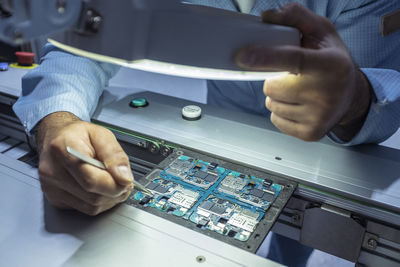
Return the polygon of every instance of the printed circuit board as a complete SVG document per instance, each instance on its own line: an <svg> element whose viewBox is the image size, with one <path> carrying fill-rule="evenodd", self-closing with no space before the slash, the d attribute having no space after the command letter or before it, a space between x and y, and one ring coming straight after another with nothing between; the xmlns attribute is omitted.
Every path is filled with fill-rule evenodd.
<svg viewBox="0 0 400 267"><path fill-rule="evenodd" d="M247 241L279 195L284 186L265 177L260 177L236 171L214 162L209 162L185 155L180 155L162 170L156 170L151 179L145 185L154 195L150 195L137 191L132 197L143 207L150 207L181 218L195 224L197 228L217 233L221 235L241 241Z"/></svg>

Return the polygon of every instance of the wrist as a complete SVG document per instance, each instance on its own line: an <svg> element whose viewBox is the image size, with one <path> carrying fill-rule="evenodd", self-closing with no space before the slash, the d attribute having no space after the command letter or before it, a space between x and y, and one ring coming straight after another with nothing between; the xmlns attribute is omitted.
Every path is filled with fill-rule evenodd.
<svg viewBox="0 0 400 267"><path fill-rule="evenodd" d="M346 142L350 141L361 129L368 114L369 109L371 100L371 95L373 94L373 90L371 85L368 80L364 74L361 70L357 69L355 88L355 93L352 101L350 105L348 110L342 118L331 130L337 137Z"/></svg>
<svg viewBox="0 0 400 267"><path fill-rule="evenodd" d="M48 115L39 121L34 130L34 134L36 143L36 147L39 154L44 146L50 141L58 135L59 131L68 125L75 122L80 121L80 119L73 114L68 112L61 111L59 112L55 112Z"/></svg>

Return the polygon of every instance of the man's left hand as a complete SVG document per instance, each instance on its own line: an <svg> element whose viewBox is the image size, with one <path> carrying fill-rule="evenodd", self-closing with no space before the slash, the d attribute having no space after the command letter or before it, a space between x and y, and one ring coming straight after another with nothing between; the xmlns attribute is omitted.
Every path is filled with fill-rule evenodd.
<svg viewBox="0 0 400 267"><path fill-rule="evenodd" d="M263 13L262 18L264 22L295 27L302 33L302 47L288 46L272 47L256 45L246 47L240 50L237 56L237 64L246 69L261 71L288 71L296 74L289 74L282 77L266 80L264 84L264 92L266 96L266 106L271 112L271 122L283 132L306 141L316 141L323 137L327 132L332 131L340 138L345 141L349 140L359 131L362 126L369 108L370 100L370 85L364 75L355 65L345 45L333 25L327 18L319 16L299 4L289 4L278 10L270 10Z"/></svg>

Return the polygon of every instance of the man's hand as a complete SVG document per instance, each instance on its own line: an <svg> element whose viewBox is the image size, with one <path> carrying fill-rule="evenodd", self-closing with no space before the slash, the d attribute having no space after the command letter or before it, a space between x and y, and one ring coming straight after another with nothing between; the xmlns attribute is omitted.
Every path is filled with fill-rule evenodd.
<svg viewBox="0 0 400 267"><path fill-rule="evenodd" d="M287 46L275 47L259 46L255 45L241 49L237 56L237 64L246 69L262 71L287 71L295 73L264 81L264 92L266 96L266 106L271 112L271 122L283 132L307 141L314 141L323 137L328 131L332 131L343 140L348 141L359 131L362 126L369 108L371 86L360 70L355 65L346 47L331 22L326 18L317 15L299 4L289 4L278 10L265 11L262 15L262 20L267 23L284 25L298 28L302 34L302 47Z"/></svg>
<svg viewBox="0 0 400 267"><path fill-rule="evenodd" d="M133 187L133 177L128 158L120 146L115 137L110 131L102 127L82 121L70 113L64 112L56 112L42 119L37 128L37 143L40 156L39 173L42 190L51 204L60 208L71 208L93 216L106 210L127 199ZM107 171L90 165L75 158L66 151L66 146L70 146L76 150L104 162Z"/></svg>

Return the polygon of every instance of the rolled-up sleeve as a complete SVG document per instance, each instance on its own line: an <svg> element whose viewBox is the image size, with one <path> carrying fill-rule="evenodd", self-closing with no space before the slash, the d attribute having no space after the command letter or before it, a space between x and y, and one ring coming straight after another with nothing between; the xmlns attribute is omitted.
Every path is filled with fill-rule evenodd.
<svg viewBox="0 0 400 267"><path fill-rule="evenodd" d="M109 79L118 71L119 67L111 64L98 62L88 59L82 57L78 57L62 51L48 43L44 48L40 65L25 75L22 80L22 91L20 97L13 107L14 111L24 126L28 134L40 120L49 114L60 111L65 111L70 112L83 120L89 121L96 107L99 98L103 90L108 84Z"/></svg>
<svg viewBox="0 0 400 267"><path fill-rule="evenodd" d="M332 133L329 134L332 140L338 143L346 145L354 145L364 143L379 143L385 140L395 133L400 126L400 72L393 70L365 68L366 69L361 69L369 80L370 83L373 88L375 95L371 101L369 112L361 129L350 142L344 142Z"/></svg>
<svg viewBox="0 0 400 267"><path fill-rule="evenodd" d="M396 132L400 125L400 35L400 31L398 31L386 36L382 36L382 20L387 16L400 9L400 1L381 0L383 1L364 0L362 1L348 1L348 6L335 18L334 23L336 28L348 47L356 63L360 68L368 79L373 89L373 95L368 114L361 129L348 143L341 140L331 132L327 135L335 142L346 145L355 145L363 143L379 143L388 138Z"/></svg>

